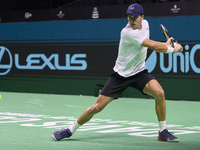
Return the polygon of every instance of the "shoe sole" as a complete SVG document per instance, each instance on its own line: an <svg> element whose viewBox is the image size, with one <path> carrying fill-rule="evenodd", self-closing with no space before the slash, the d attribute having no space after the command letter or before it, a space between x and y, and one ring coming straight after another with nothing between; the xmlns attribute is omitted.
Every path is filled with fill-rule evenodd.
<svg viewBox="0 0 200 150"><path fill-rule="evenodd" d="M173 143L178 142L179 142L179 139L170 140L168 139L164 140L162 139L158 139L158 141L167 142L175 142Z"/></svg>
<svg viewBox="0 0 200 150"><path fill-rule="evenodd" d="M179 139L169 140L169 139L166 141L171 142L179 142Z"/></svg>
<svg viewBox="0 0 200 150"><path fill-rule="evenodd" d="M170 140L169 138L166 139L162 138L159 134L158 139L159 141L168 142L179 142L179 139Z"/></svg>

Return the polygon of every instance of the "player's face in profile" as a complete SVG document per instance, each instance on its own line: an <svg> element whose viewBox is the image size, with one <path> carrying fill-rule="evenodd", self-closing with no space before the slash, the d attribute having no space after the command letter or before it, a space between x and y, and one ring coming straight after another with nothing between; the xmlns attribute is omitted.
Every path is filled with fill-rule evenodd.
<svg viewBox="0 0 200 150"><path fill-rule="evenodd" d="M130 14L129 13L127 19L128 17L128 21L130 25L133 29L141 29L142 28L142 24L141 24L144 17L144 15L134 16Z"/></svg>

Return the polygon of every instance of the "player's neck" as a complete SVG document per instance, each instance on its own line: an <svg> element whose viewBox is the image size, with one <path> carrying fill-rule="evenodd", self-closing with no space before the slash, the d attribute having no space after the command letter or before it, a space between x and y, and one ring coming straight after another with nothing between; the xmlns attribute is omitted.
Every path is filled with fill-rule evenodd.
<svg viewBox="0 0 200 150"><path fill-rule="evenodd" d="M138 29L142 29L142 25L141 24L138 28Z"/></svg>

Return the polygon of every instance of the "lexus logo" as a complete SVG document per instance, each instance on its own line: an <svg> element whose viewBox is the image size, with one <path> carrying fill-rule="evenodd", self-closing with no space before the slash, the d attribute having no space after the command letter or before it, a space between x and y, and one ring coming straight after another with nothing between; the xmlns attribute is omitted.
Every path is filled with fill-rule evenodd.
<svg viewBox="0 0 200 150"><path fill-rule="evenodd" d="M11 70L13 62L11 53L10 52L6 47L0 46L0 75L4 75L6 74Z"/></svg>

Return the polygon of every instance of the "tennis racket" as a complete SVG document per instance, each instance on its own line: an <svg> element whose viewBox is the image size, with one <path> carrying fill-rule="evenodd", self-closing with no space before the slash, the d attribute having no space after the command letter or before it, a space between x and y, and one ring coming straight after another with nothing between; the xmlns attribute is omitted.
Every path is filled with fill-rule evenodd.
<svg viewBox="0 0 200 150"><path fill-rule="evenodd" d="M166 37L167 40L171 37L167 29L161 24L160 25L160 26L163 32L165 37ZM175 40L171 40L172 44L172 47L174 47Z"/></svg>

